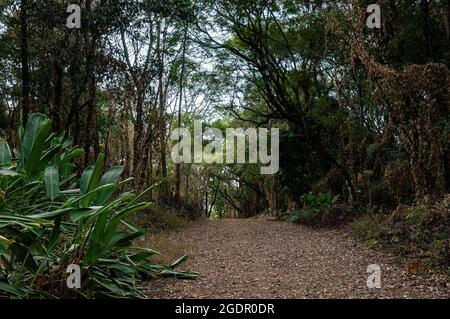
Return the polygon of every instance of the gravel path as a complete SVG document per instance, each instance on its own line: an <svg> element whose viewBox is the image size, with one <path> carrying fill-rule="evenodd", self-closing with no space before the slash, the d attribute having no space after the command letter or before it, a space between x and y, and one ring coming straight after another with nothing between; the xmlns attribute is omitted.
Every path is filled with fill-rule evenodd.
<svg viewBox="0 0 450 319"><path fill-rule="evenodd" d="M203 220L192 224L189 228L179 233L165 234L158 240L177 246L176 250L184 251L191 257L183 269L200 272L203 276L197 280L183 281L170 279L148 282L148 298L325 298L450 298L450 285L447 278L434 275L419 277L409 275L387 254L369 249L359 244L355 244L343 230L317 230L285 223L260 220L223 220L217 221ZM368 289L366 283L368 276L366 270L369 264L379 264L382 271L382 289Z"/></svg>

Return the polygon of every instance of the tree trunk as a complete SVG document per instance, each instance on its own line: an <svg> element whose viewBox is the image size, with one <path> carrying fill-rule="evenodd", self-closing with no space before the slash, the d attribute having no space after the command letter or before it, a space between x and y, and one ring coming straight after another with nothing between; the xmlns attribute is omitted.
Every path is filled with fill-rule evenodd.
<svg viewBox="0 0 450 319"><path fill-rule="evenodd" d="M213 209L217 199L217 195L219 190L220 184L220 182L218 182L218 184L214 191L214 193L212 201L210 205L210 209L209 210L206 217L209 218L211 217Z"/></svg>
<svg viewBox="0 0 450 319"><path fill-rule="evenodd" d="M53 120L54 125L54 129L59 133L61 129L61 114L62 98L63 76L63 69L61 63L61 51L55 63L55 72L56 78L54 94Z"/></svg>
<svg viewBox="0 0 450 319"><path fill-rule="evenodd" d="M134 131L133 152L133 174L136 176L140 176L139 172L140 168L141 158L141 149L143 130L143 108L144 98L141 93L139 88L137 88L138 94L136 105L136 123Z"/></svg>
<svg viewBox="0 0 450 319"><path fill-rule="evenodd" d="M266 193L266 197L269 204L269 217L274 218L278 216L277 207L276 186L275 180L275 176L272 174L273 175L266 176L266 186L267 184ZM269 120L269 122L268 126L269 132L272 128L272 120Z"/></svg>
<svg viewBox="0 0 450 319"><path fill-rule="evenodd" d="M20 24L21 52L21 62L22 84L22 103L21 107L22 111L22 124L25 126L27 122L30 111L30 85L29 62L28 37L28 19L27 14L28 4L28 0L22 0L20 7Z"/></svg>
<svg viewBox="0 0 450 319"><path fill-rule="evenodd" d="M184 35L182 57L182 66L180 78L179 100L178 115L178 128L181 128L182 122L182 112L183 90L184 81L186 50L187 34L187 30L185 27ZM181 203L181 164L176 164L175 169L175 194L174 199L176 207L180 207ZM179 142L181 142L181 138L180 136Z"/></svg>
<svg viewBox="0 0 450 319"><path fill-rule="evenodd" d="M450 2L448 1L447 1L443 8L444 14L444 22L447 39L448 41L450 38Z"/></svg>
<svg viewBox="0 0 450 319"><path fill-rule="evenodd" d="M97 138L95 134L95 129L92 124L96 122L96 111L95 107L96 103L96 88L95 63L98 32L95 26L91 32L91 36L89 39L89 30L86 30L85 37L85 42L87 46L86 59L87 71L86 78L89 84L87 102L87 114L84 138L85 138L84 145L84 162L85 166L89 165L91 158L91 151L92 141L96 142ZM88 15L91 14L92 8L92 0L86 0L86 10ZM94 154L95 158L98 154Z"/></svg>
<svg viewBox="0 0 450 319"><path fill-rule="evenodd" d="M161 21L158 21L157 28L157 56L159 67L158 78L159 88L158 92L159 98L159 127L160 153L160 177L161 181L160 190L160 201L163 205L168 203L167 167L166 154L166 145L165 134L166 136L165 117L166 101L165 97L164 82L163 75L164 77L164 44L165 36L161 39L162 34Z"/></svg>

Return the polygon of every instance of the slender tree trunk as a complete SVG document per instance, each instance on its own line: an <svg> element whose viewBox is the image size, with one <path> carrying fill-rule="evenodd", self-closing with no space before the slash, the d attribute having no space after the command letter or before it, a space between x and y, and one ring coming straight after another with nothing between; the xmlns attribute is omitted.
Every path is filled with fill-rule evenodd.
<svg viewBox="0 0 450 319"><path fill-rule="evenodd" d="M134 136L131 129L130 125L130 121L127 119L132 117L131 106L125 97L123 103L125 110L126 114L125 119L125 127L124 125L125 134L124 153L123 158L125 161L125 171L128 176L133 175L135 169L134 164L135 166L134 146L135 148L134 141Z"/></svg>
<svg viewBox="0 0 450 319"><path fill-rule="evenodd" d="M208 206L209 204L209 200L208 196L209 197L208 187L206 184L205 191L205 208L204 213L206 216L209 210Z"/></svg>
<svg viewBox="0 0 450 319"><path fill-rule="evenodd" d="M187 168L185 184L185 194L188 194L190 190L189 185L189 180L190 172L192 165L193 164L187 164Z"/></svg>
<svg viewBox="0 0 450 319"><path fill-rule="evenodd" d="M136 104L136 123L134 132L133 151L133 171L135 176L140 176L139 172L140 168L141 158L143 127L143 108L144 98L140 88L137 88L138 92L136 93L138 94Z"/></svg>
<svg viewBox="0 0 450 319"><path fill-rule="evenodd" d="M72 57L68 74L68 78L70 79L71 87L71 105L66 124L70 129L70 134L74 137L74 141L76 145L81 146L81 137L80 108L80 100L82 95L83 87L82 83L80 83L80 79L79 75L82 73L81 66L82 60L80 47L73 48ZM78 32L75 32L77 43L82 43L82 38Z"/></svg>
<svg viewBox="0 0 450 319"><path fill-rule="evenodd" d="M61 63L61 56L60 58L61 53L60 52L55 64L55 70L56 78L54 94L53 120L55 130L60 133L61 127L61 111L62 98L63 76L63 69Z"/></svg>
<svg viewBox="0 0 450 319"><path fill-rule="evenodd" d="M91 78L89 87L89 93L88 98L89 100L87 104L87 114L85 130L84 139L85 137L84 146L84 151L85 149L84 156L85 156L84 161L85 165L89 165L91 157L90 158L91 152L92 141L96 141L98 130L94 129L93 124L96 123L96 111L95 107L96 103L96 79L94 74L91 74ZM97 154L94 154L94 158Z"/></svg>
<svg viewBox="0 0 450 319"><path fill-rule="evenodd" d="M87 114L84 138L85 138L84 145L84 164L89 165L91 158L90 159L92 142L94 141L94 143L98 140L96 134L97 130L93 127L96 122L96 89L95 62L97 45L98 33L95 26L91 32L91 36L89 39L89 30L86 30L85 37L85 42L87 46L86 59L87 70L86 79L89 81L87 108ZM92 0L86 0L86 10L89 15L92 11ZM98 154L94 154L95 158Z"/></svg>
<svg viewBox="0 0 450 319"><path fill-rule="evenodd" d="M150 145L149 152L149 160L148 167L149 171L147 177L147 185L152 185L153 181L153 149L152 145ZM148 194L150 202L151 201L153 201L153 190L154 189L150 190L149 194Z"/></svg>
<svg viewBox="0 0 450 319"><path fill-rule="evenodd" d="M30 85L29 62L28 35L28 19L27 14L28 4L28 0L22 0L20 7L20 26L21 34L20 32L21 44L21 62L22 84L22 102L22 124L26 125L30 111Z"/></svg>
<svg viewBox="0 0 450 319"><path fill-rule="evenodd" d="M212 211L216 202L217 198L218 190L219 192L220 183L220 181L215 189L212 202L211 202L209 211L207 212L207 216L205 217L209 218L211 217Z"/></svg>
<svg viewBox="0 0 450 319"><path fill-rule="evenodd" d="M157 52L159 68L158 76L159 90L158 94L159 96L159 123L160 145L160 172L161 176L160 195L160 202L164 204L168 204L167 170L166 151L166 144L165 137L166 133L165 122L165 114L166 102L164 88L164 78L163 80L164 72L164 44L165 36L162 37L161 21L158 21L157 28Z"/></svg>
<svg viewBox="0 0 450 319"><path fill-rule="evenodd" d="M184 80L186 56L187 29L185 27L184 35L182 57L182 67L180 77L179 101L178 112L178 128L181 128L182 122L182 112L183 90ZM175 169L175 192L174 201L178 208L181 204L181 164L176 164ZM179 142L181 142L181 138L180 136Z"/></svg>
<svg viewBox="0 0 450 319"><path fill-rule="evenodd" d="M273 175L270 175L266 176L266 186L267 184L266 193L267 200L269 203L269 215L272 219L273 218L277 217L278 213L277 212L277 202L276 189L275 176ZM270 120L268 126L269 132L272 128L272 120Z"/></svg>

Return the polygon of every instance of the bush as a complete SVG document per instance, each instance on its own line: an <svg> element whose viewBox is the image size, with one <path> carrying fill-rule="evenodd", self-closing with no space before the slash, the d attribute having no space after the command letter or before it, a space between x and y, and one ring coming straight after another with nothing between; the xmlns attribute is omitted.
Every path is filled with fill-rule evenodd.
<svg viewBox="0 0 450 319"><path fill-rule="evenodd" d="M374 215L364 216L352 222L352 232L353 236L356 240L379 246L398 254L420 260L433 266L442 266L445 268L450 268L450 195L444 200L435 204L406 206L401 204L395 211L388 215Z"/></svg>
<svg viewBox="0 0 450 319"><path fill-rule="evenodd" d="M333 213L339 214L337 213L342 210L340 209L335 210L334 207L339 197L328 193L321 193L317 195L309 194L302 195L300 199L301 204L303 207L295 210L288 215L287 220L292 223L299 223L312 226L317 226L322 224L328 220L329 222Z"/></svg>
<svg viewBox="0 0 450 319"><path fill-rule="evenodd" d="M383 224L381 216L375 215L365 215L361 217L354 220L351 224L352 237L356 240L367 244L372 247L378 245L378 240L381 236L382 231L381 229Z"/></svg>
<svg viewBox="0 0 450 319"><path fill-rule="evenodd" d="M135 282L147 277L174 276L193 278L196 274L173 271L186 257L182 258L168 267L152 263L150 257L158 253L152 249L133 247L132 242L144 234L123 220L130 214L146 209L150 205L141 200L148 190L138 195L128 191L113 197L114 193L132 179L120 180L123 168L119 166L112 168L103 174L104 156L100 154L95 164L85 169L78 182L73 161L83 151L72 147L72 140L51 133L51 123L43 114L35 114L30 117L25 130L20 133L20 147L14 160L7 142L0 140L0 293L12 298L101 297L143 297ZM82 287L78 291L66 288L66 268L72 264L80 265L82 273Z"/></svg>
<svg viewBox="0 0 450 319"><path fill-rule="evenodd" d="M135 223L146 230L151 233L157 233L165 231L177 231L181 230L187 226L189 222L187 218L180 216L178 212L173 209L167 208L160 208L156 209L150 208L145 211L145 216L139 216L139 218L134 218L131 220L135 220Z"/></svg>
<svg viewBox="0 0 450 319"><path fill-rule="evenodd" d="M414 181L411 173L411 169L410 164L404 161L392 163L384 170L384 180L387 186L387 188L394 196L398 204L399 203L411 203L414 198Z"/></svg>

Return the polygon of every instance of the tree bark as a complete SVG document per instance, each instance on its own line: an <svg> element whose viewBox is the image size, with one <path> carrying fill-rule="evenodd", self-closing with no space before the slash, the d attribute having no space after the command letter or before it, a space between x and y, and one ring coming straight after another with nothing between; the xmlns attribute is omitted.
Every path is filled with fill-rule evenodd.
<svg viewBox="0 0 450 319"><path fill-rule="evenodd" d="M56 79L55 83L54 98L53 117L54 129L59 133L61 129L61 110L62 98L63 76L63 69L61 63L61 56L60 58L61 53L60 52L55 64L55 73Z"/></svg>
<svg viewBox="0 0 450 319"><path fill-rule="evenodd" d="M182 57L182 66L180 78L179 100L178 113L178 128L181 128L182 122L182 112L183 90L184 81L186 50L187 34L187 30L185 27L184 35ZM176 207L180 207L181 203L181 164L176 164L175 169L175 194L174 199ZM179 142L181 142L181 138L180 136Z"/></svg>
<svg viewBox="0 0 450 319"><path fill-rule="evenodd" d="M28 34L28 18L27 14L28 6L28 0L22 0L20 7L20 28L21 50L21 62L22 84L22 103L21 107L22 111L22 124L25 126L27 122L30 111L30 84L29 61Z"/></svg>
<svg viewBox="0 0 450 319"><path fill-rule="evenodd" d="M87 102L87 115L84 136L84 162L85 166L89 165L91 158L91 150L92 142L97 140L97 136L91 133L96 131L93 127L93 123L96 123L96 92L97 88L96 86L95 63L97 45L98 33L97 27L93 26L91 33L91 37L89 39L89 30L86 30L85 35L85 42L87 46L86 55L86 66L87 71L86 78L89 84ZM92 10L92 0L86 0L86 8L87 14L91 14ZM94 154L95 158L98 154Z"/></svg>
<svg viewBox="0 0 450 319"><path fill-rule="evenodd" d="M160 172L161 176L160 195L160 202L167 205L169 192L168 193L167 174L166 147L166 143L165 134L166 136L165 117L166 101L165 97L164 82L163 75L164 77L164 49L165 33L164 36L161 26L161 21L158 21L157 28L157 58L159 66L158 78L159 88L158 92L159 100L159 128L160 152Z"/></svg>
<svg viewBox="0 0 450 319"><path fill-rule="evenodd" d="M450 2L448 1L447 1L443 8L444 14L444 22L447 39L448 41L450 38Z"/></svg>

